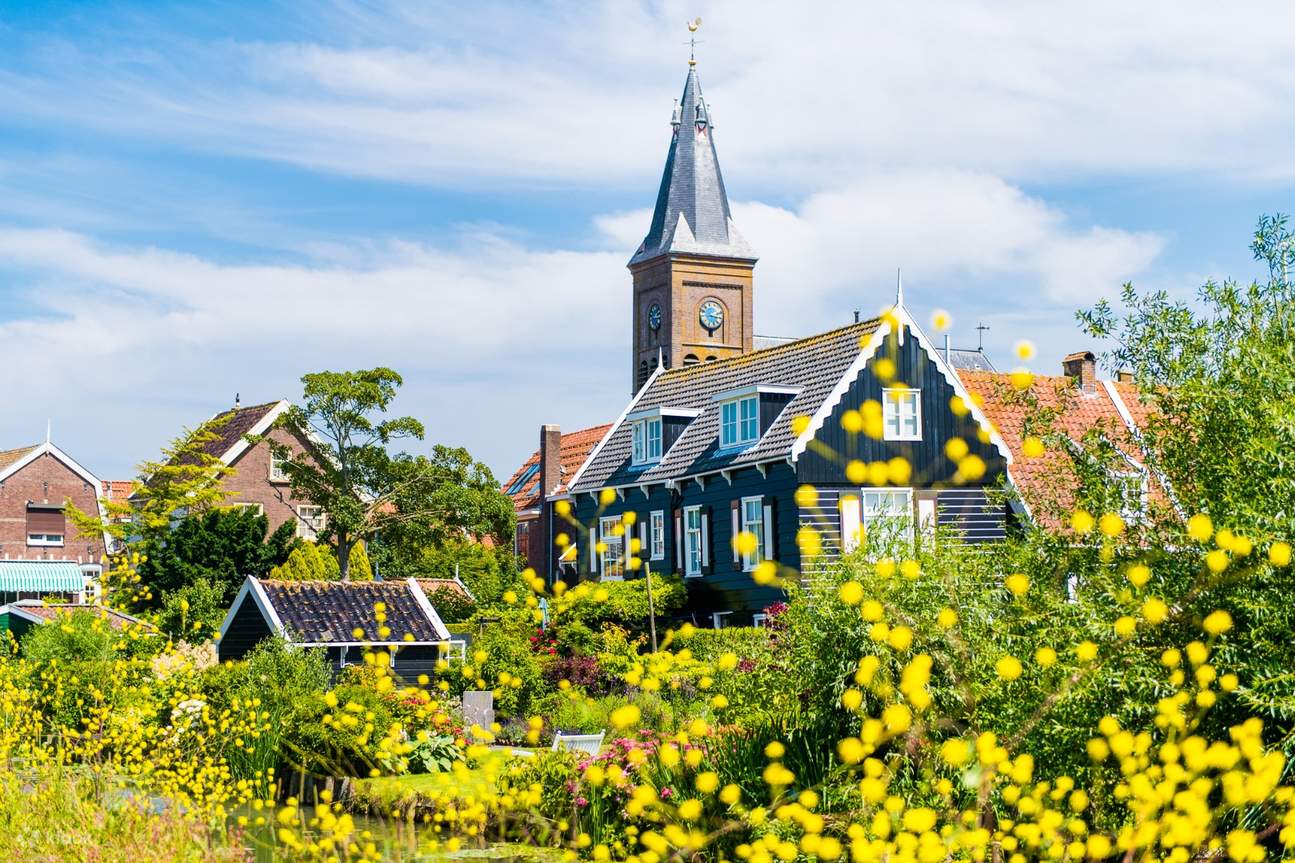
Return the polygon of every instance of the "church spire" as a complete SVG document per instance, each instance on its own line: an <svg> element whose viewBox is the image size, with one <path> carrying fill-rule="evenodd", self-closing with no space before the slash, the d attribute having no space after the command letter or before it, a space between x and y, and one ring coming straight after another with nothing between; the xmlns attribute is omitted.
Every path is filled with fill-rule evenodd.
<svg viewBox="0 0 1295 863"><path fill-rule="evenodd" d="M643 242L629 262L632 266L669 253L692 254L755 261L756 255L734 226L714 144L713 119L701 91L694 60L690 62L683 93L672 114L673 134L650 228Z"/></svg>

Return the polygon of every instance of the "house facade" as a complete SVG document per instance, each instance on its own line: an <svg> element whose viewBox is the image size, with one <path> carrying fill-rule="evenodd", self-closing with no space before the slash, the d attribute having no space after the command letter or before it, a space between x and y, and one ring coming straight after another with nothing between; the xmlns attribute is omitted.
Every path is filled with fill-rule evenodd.
<svg viewBox="0 0 1295 863"><path fill-rule="evenodd" d="M107 539L102 533L81 534L69 520L64 509L68 500L83 512L102 515L103 483L49 440L44 443L0 452L0 603L40 597L57 593L79 602L97 595L98 581L108 548Z"/></svg>
<svg viewBox="0 0 1295 863"><path fill-rule="evenodd" d="M922 528L940 525L975 543L1003 538L1010 514L989 492L1001 484L1012 455L958 378L913 320L901 301L885 316L726 360L673 369L657 368L571 482L572 531L581 531L578 571L582 577L621 578L631 573L631 557L639 557L651 571L680 573L689 589L688 615L703 626L757 623L764 607L785 597L781 590L754 577L763 561L774 562L779 570L812 576L880 531L896 531L915 541Z"/></svg>
<svg viewBox="0 0 1295 863"><path fill-rule="evenodd" d="M297 536L313 541L325 523L321 508L294 496L287 475L282 472L267 440L251 442L247 436L264 437L287 446L295 452L306 451L306 444L284 429L274 428L274 422L291 406L287 400L280 400L251 406L242 406L236 402L234 407L211 418L206 424L215 437L203 446L207 454L216 458L232 469L221 481L228 494L224 506L249 507L264 515L272 533L286 522L294 523Z"/></svg>
<svg viewBox="0 0 1295 863"><path fill-rule="evenodd" d="M525 565L550 581L562 562L554 541L556 535L566 528L555 526L554 501L565 494L566 484L611 427L605 424L563 434L558 425L541 425L539 447L500 488L513 502L517 520L514 541L514 551Z"/></svg>

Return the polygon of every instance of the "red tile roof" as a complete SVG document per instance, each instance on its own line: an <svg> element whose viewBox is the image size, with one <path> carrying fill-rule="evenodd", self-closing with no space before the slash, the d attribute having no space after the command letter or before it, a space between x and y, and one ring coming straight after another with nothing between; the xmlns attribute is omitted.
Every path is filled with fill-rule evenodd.
<svg viewBox="0 0 1295 863"><path fill-rule="evenodd" d="M562 434L560 446L561 480L558 489L548 491L560 491L565 489L566 483L575 473L611 427L610 423ZM540 478L538 470L516 491L510 494L516 509L520 511L537 507L540 502ZM538 467L540 454L537 449L500 488L507 493L532 466Z"/></svg>
<svg viewBox="0 0 1295 863"><path fill-rule="evenodd" d="M1089 430L1099 430L1117 449L1140 464L1145 463L1145 456L1102 380L1091 393L1082 391L1074 379L1063 376L1035 376L1027 390L1015 389L1010 373L958 370L961 380L1009 448L1014 460L1009 468L1009 479L1037 521L1050 528L1062 526L1058 514L1074 507L1073 474L1069 471L1070 453L1053 447L1033 459L1025 455L1023 448L1026 437L1062 433L1079 443ZM1111 382L1139 431L1144 428L1150 407L1140 403L1135 385ZM1153 501L1166 502L1168 497L1155 481L1149 478L1149 493Z"/></svg>
<svg viewBox="0 0 1295 863"><path fill-rule="evenodd" d="M458 596L469 601L475 601L462 582L456 579L451 578L447 579L417 579L419 585L435 607L436 597L442 590Z"/></svg>
<svg viewBox="0 0 1295 863"><path fill-rule="evenodd" d="M133 480L103 480L102 485L104 497L113 501L123 501L128 500L133 493L135 484Z"/></svg>
<svg viewBox="0 0 1295 863"><path fill-rule="evenodd" d="M94 613L107 621L113 629L124 630L131 625L151 629L151 624L130 615L103 606L86 604L62 603L49 604L43 603L30 603L18 602L5 607L40 618L47 622L55 621L62 613L70 615L82 612Z"/></svg>

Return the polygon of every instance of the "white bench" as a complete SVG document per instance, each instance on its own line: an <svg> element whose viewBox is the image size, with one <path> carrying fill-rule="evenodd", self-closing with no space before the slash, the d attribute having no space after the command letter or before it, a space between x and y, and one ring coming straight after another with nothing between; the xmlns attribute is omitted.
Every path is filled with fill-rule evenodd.
<svg viewBox="0 0 1295 863"><path fill-rule="evenodd" d="M552 751L565 750L597 756L605 736L605 731L597 734L565 734L559 731L555 733L552 746Z"/></svg>

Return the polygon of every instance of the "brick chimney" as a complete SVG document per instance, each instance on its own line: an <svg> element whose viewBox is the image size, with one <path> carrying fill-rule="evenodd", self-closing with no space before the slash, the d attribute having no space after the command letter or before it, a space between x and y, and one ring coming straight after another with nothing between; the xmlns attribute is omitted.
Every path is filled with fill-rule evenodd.
<svg viewBox="0 0 1295 863"><path fill-rule="evenodd" d="M1063 372L1066 376L1074 378L1083 392L1095 392L1097 388L1096 357L1091 351L1080 351L1064 356L1062 363Z"/></svg>
<svg viewBox="0 0 1295 863"><path fill-rule="evenodd" d="M1135 382L1134 375L1132 371L1125 369L1117 371L1117 381L1121 383L1131 384Z"/></svg>
<svg viewBox="0 0 1295 863"><path fill-rule="evenodd" d="M545 495L552 493L562 480L561 473L561 433L560 426L552 424L544 424L541 428L539 453L541 458L539 464L541 504Z"/></svg>

